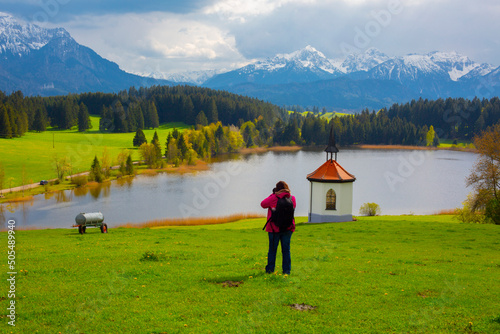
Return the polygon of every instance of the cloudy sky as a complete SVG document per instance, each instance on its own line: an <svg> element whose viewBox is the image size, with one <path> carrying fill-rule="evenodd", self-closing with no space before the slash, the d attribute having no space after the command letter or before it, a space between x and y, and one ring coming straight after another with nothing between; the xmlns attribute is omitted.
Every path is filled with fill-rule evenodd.
<svg viewBox="0 0 500 334"><path fill-rule="evenodd" d="M259 58L271 57L279 53L289 53L310 45L322 52L329 58L342 58L348 52L362 52L368 48L374 47L391 56L438 51L456 51L476 61L500 66L500 0L246 0L12 0L0 0L0 10L45 27L63 27L80 43L90 47L102 56L119 64L122 69L137 73L161 72L166 73L213 69L233 69Z"/></svg>

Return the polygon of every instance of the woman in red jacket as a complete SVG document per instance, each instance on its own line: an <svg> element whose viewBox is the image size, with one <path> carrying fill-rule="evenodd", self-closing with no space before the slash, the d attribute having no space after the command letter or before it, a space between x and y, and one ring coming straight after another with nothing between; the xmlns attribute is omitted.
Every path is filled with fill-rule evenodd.
<svg viewBox="0 0 500 334"><path fill-rule="evenodd" d="M261 206L268 209L266 231L268 232L269 240L268 262L266 268L266 273L273 273L275 269L276 256L278 245L281 241L282 259L282 268L283 274L290 274L291 268L290 241L292 234L295 230L295 221L293 221L286 231L280 232L278 227L274 223L271 218L272 212L276 207L279 198L287 197L291 197L294 209L296 206L296 202L295 197L291 195L288 185L284 181L280 181L276 184L276 188L273 189L273 193L261 202Z"/></svg>

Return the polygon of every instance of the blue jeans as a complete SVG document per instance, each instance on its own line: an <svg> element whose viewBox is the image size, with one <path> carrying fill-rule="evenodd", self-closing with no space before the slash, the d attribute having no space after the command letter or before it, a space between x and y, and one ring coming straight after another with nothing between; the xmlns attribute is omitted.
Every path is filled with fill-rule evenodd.
<svg viewBox="0 0 500 334"><path fill-rule="evenodd" d="M266 268L266 272L270 273L274 272L275 268L276 255L278 246L281 240L282 260L282 270L284 274L290 274L291 268L290 242L291 241L292 231L284 231L286 232L273 233L269 232L269 241L268 262Z"/></svg>

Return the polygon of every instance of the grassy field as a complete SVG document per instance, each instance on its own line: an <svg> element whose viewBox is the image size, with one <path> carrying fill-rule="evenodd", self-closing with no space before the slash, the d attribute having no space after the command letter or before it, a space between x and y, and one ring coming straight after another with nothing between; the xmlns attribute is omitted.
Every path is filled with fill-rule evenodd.
<svg viewBox="0 0 500 334"><path fill-rule="evenodd" d="M439 147L444 148L474 148L474 145L470 142L462 141L458 141L457 145L455 145L453 144L453 140L440 140L440 142Z"/></svg>
<svg viewBox="0 0 500 334"><path fill-rule="evenodd" d="M130 149L134 159L140 159L132 144L134 133L99 133L99 117L90 117L94 128L84 133L78 132L76 128L71 130L49 130L41 133L29 132L20 138L0 140L1 161L5 170L5 183L4 188L8 188L12 185L8 178L13 177L12 186L22 185L22 171L24 166L28 183L34 183L44 179L57 178L53 166L53 158L57 155L58 157L67 156L71 159L74 173L89 170L93 159L95 155L101 158L104 147L108 149L112 160L116 160L118 153L125 148ZM182 123L167 123L154 130L143 130L149 143L156 129L162 146L164 146L169 131L176 127L184 130L187 126Z"/></svg>
<svg viewBox="0 0 500 334"><path fill-rule="evenodd" d="M246 220L229 224L205 226L131 229L123 228L110 229L107 235L96 229L88 229L86 235L79 235L75 228L16 232L16 329L7 325L8 286L4 278L1 285L2 332L27 333L404 333L500 333L500 239L499 226L491 225L460 224L449 216L383 216L379 217L362 217L356 222L329 224L298 224L292 239L292 272L290 276L280 275L280 254L276 274L264 275L267 251L267 235L262 230L264 219ZM4 231L1 235L3 254L7 254L7 235ZM8 271L5 258L1 265L5 276ZM303 304L303 312L289 305Z"/></svg>
<svg viewBox="0 0 500 334"><path fill-rule="evenodd" d="M328 112L324 113L320 112L319 115L323 118L325 118L329 120L335 117L352 116L352 114L336 112ZM314 113L311 111L305 111L300 113L304 117L311 113ZM288 111L289 114L295 112L293 111Z"/></svg>

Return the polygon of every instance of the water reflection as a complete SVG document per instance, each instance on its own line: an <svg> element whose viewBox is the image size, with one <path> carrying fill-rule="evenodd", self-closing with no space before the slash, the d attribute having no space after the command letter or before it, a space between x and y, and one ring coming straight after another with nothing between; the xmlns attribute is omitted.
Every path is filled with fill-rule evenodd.
<svg viewBox="0 0 500 334"><path fill-rule="evenodd" d="M101 192L104 198L110 196L111 190L110 191L111 186L111 182L110 181L102 183L95 184L93 184L88 188L91 195L96 201L101 196Z"/></svg>
<svg viewBox="0 0 500 334"><path fill-rule="evenodd" d="M122 187L131 188L133 183L133 177L123 177L116 180L116 184L118 187Z"/></svg>
<svg viewBox="0 0 500 334"><path fill-rule="evenodd" d="M69 202L73 199L72 192L70 191L58 191L60 192L55 192L55 198L57 203L62 203Z"/></svg>
<svg viewBox="0 0 500 334"><path fill-rule="evenodd" d="M81 212L103 212L109 227L127 223L138 223L156 219L173 218L183 218L187 207L198 216L221 216L259 211L261 199L268 195L275 183L280 180L286 180L297 199L296 215L305 217L308 213L309 187L306 175L319 167L325 160L324 152L301 151L297 152L267 152L262 154L240 155L234 161L235 155L228 155L218 159L210 165L210 170L189 174L162 173L153 175L122 178L116 181L90 185L75 189L36 196L34 201L1 206L0 219L16 218L25 227L69 227L74 220L75 215ZM391 188L387 181L386 173L397 173L401 158L408 155L410 151L343 150L339 156L339 163L357 177L354 187L353 214L358 214L359 207L365 202L375 202L381 206L383 214L424 214L457 207L466 197L469 190L465 188L465 180L476 158L475 154L463 152L437 151L427 155L418 168L401 183ZM238 171L228 174L229 169Z"/></svg>
<svg viewBox="0 0 500 334"><path fill-rule="evenodd" d="M87 195L89 191L89 188L84 186L82 187L78 187L74 189L73 188L73 192L75 196L76 197L82 197Z"/></svg>
<svg viewBox="0 0 500 334"><path fill-rule="evenodd" d="M19 216L21 212L23 220L27 220L30 209L35 204L35 198L30 199L17 202L13 202L2 204L0 204L0 221L3 229L5 228L7 223L7 219L11 219L15 218L19 219L15 216Z"/></svg>

